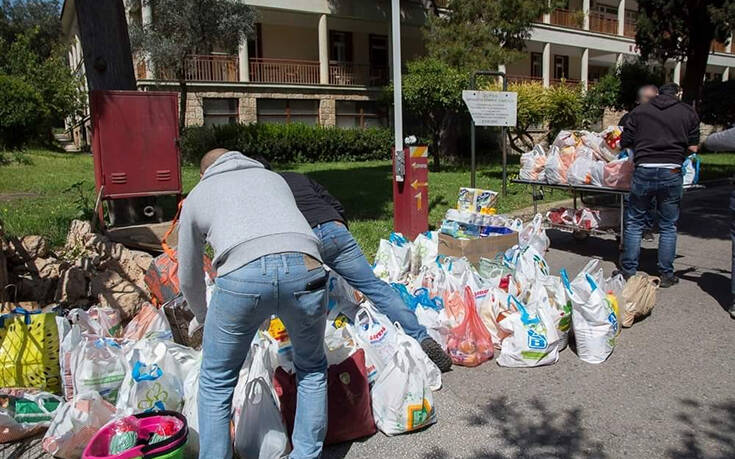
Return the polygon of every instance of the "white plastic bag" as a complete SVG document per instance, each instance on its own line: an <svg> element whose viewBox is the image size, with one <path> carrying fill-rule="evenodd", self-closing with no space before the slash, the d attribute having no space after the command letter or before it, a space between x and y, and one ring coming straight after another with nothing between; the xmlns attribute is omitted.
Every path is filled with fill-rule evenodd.
<svg viewBox="0 0 735 459"><path fill-rule="evenodd" d="M277 459L287 456L289 449L289 439L278 407L274 399L268 382L261 376L250 381L245 388L246 396L239 425L235 434L235 448L239 457L248 458L271 459Z"/></svg>
<svg viewBox="0 0 735 459"><path fill-rule="evenodd" d="M546 162L546 154L541 146L537 144L531 151L522 154L520 159L521 167L519 173L519 178L523 180L536 181L544 182L546 180L544 170Z"/></svg>
<svg viewBox="0 0 735 459"><path fill-rule="evenodd" d="M477 302L477 307L478 313L484 324L490 333L494 347L500 350L502 341L508 336L508 332L502 329L498 326L498 322L505 314L510 312L507 309L507 303L508 293L494 287L482 300Z"/></svg>
<svg viewBox="0 0 735 459"><path fill-rule="evenodd" d="M198 409L198 394L201 359L201 353L199 353L199 357L195 363L194 367L188 373L184 381L184 403L182 413L186 418L189 433L185 450L185 457L197 457L199 453L199 434Z"/></svg>
<svg viewBox="0 0 735 459"><path fill-rule="evenodd" d="M411 346L404 342L399 347L392 359L380 374L371 391L373 414L376 425L385 435L392 436L408 432L425 427L436 422L436 412L433 403L433 395L425 375L420 369L420 364L412 353Z"/></svg>
<svg viewBox="0 0 735 459"><path fill-rule="evenodd" d="M82 343L72 353L71 360L71 371L73 376L74 394L79 394L92 391L99 393L106 400L114 404L117 400L119 390L126 373L126 366L122 348L117 342L109 338L98 338L90 335L84 337Z"/></svg>
<svg viewBox="0 0 735 459"><path fill-rule="evenodd" d="M418 305L415 311L419 324L423 325L426 329L429 336L433 339L446 351L448 336L452 327L450 319L446 315L445 310L437 311L431 308L426 308L421 305Z"/></svg>
<svg viewBox="0 0 735 459"><path fill-rule="evenodd" d="M528 290L537 282L542 282L545 277L549 275L550 271L547 263L542 255L532 244L521 249L516 262L515 269L515 273L514 277L519 281L524 290Z"/></svg>
<svg viewBox="0 0 735 459"><path fill-rule="evenodd" d="M287 433L281 417L278 397L272 384L273 376L270 353L265 347L269 344L266 339L258 334L254 339L247 359L240 374L240 378L233 394L233 405L234 448L239 457L276 458L285 457L290 449Z"/></svg>
<svg viewBox="0 0 735 459"><path fill-rule="evenodd" d="M544 255L550 246L550 241L543 226L543 216L539 213L537 213L532 221L526 224L523 229L519 234L519 246L522 248L530 245L534 247L539 254Z"/></svg>
<svg viewBox="0 0 735 459"><path fill-rule="evenodd" d="M589 265L570 283L567 276L566 271L562 270L562 278L573 306L572 323L577 349L577 353L581 360L590 363L600 363L606 360L613 351L619 325L615 312L607 299L600 280L601 270L590 274Z"/></svg>
<svg viewBox="0 0 735 459"><path fill-rule="evenodd" d="M567 297L566 290L560 277L556 276L549 276L544 279L543 283L550 303L553 309L553 314L554 320L559 336L559 351L564 350L568 344L568 336L571 329L572 321L572 307L571 300Z"/></svg>
<svg viewBox="0 0 735 459"><path fill-rule="evenodd" d="M516 310L508 314L498 323L499 327L510 334L502 342L500 355L497 360L498 365L506 367L533 367L553 364L557 362L559 357L559 340L556 328L551 313L547 298L545 303L540 301L527 309L523 304L511 295L508 299ZM544 289L540 284L536 284L536 288ZM527 310L534 309L534 313Z"/></svg>
<svg viewBox="0 0 735 459"><path fill-rule="evenodd" d="M566 177L564 165L561 160L559 147L552 145L547 156L544 171L546 182L552 184L562 184L566 183Z"/></svg>
<svg viewBox="0 0 735 459"><path fill-rule="evenodd" d="M45 431L63 403L62 398L48 392L30 389L1 388L2 397L7 397L0 408L0 443L7 443L38 435ZM36 405L38 412L26 413L17 411L17 404L20 400L31 402ZM51 409L52 402L55 409Z"/></svg>
<svg viewBox="0 0 735 459"><path fill-rule="evenodd" d="M167 410L182 411L185 397L184 381L192 368L196 368L196 363L199 359L200 352L177 344L167 340L146 339L141 341L126 353L127 371L121 387L116 407L119 413L130 414L142 412Z"/></svg>
<svg viewBox="0 0 735 459"><path fill-rule="evenodd" d="M388 240L381 239L378 250L375 257L375 262L373 268L375 275L386 282L401 282L405 280L408 275L410 270L411 254L411 243L404 240L402 236L395 233L390 236L395 243Z"/></svg>
<svg viewBox="0 0 735 459"><path fill-rule="evenodd" d="M592 184L592 170L596 163L596 161L586 154L578 154L577 159L572 163L567 172L567 179L569 184L574 185L588 185Z"/></svg>
<svg viewBox="0 0 735 459"><path fill-rule="evenodd" d="M363 306L357 314L354 329L354 337L359 347L365 350L366 365L368 370L368 379L371 384L375 381L379 374L391 360L397 349L397 330L387 317L368 307Z"/></svg>
<svg viewBox="0 0 735 459"><path fill-rule="evenodd" d="M146 303L124 329L123 338L128 340L137 341L147 337L158 337L162 338L173 339L172 330L164 311L163 307L159 308L149 303Z"/></svg>
<svg viewBox="0 0 735 459"><path fill-rule="evenodd" d="M109 421L115 413L115 407L109 403L98 393L93 390L76 394L72 401L67 402L58 408L57 414L52 421L42 441L42 446L45 451L54 456L65 459L77 459L81 457L84 449L97 431Z"/></svg>
<svg viewBox="0 0 735 459"><path fill-rule="evenodd" d="M409 346L419 369L426 377L429 388L434 391L440 390L442 386L441 371L438 367L428 356L423 350L420 344L416 340L405 333L399 323L396 323L397 333L397 337L396 342L398 347L405 345Z"/></svg>
<svg viewBox="0 0 735 459"><path fill-rule="evenodd" d="M438 232L434 231L419 234L413 242L411 250L411 274L417 275L422 268L423 267L432 264L438 255Z"/></svg>

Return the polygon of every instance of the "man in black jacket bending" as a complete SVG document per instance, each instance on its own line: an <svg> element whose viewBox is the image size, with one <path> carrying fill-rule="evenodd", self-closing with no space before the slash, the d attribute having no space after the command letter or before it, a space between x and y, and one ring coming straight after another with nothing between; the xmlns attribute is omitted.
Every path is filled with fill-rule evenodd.
<svg viewBox="0 0 735 459"><path fill-rule="evenodd" d="M690 151L696 152L699 141L699 119L692 107L679 101L679 86L672 83L661 86L657 97L633 110L622 135L621 148L633 148L635 169L632 182L624 232L623 251L621 258L621 270L626 279L637 272L641 240L647 211L651 202L655 198L660 234L658 252L658 268L662 278L661 287L669 287L679 282L674 274L673 265L676 251L677 225L683 183L682 164Z"/></svg>
<svg viewBox="0 0 735 459"><path fill-rule="evenodd" d="M302 174L291 172L279 173L285 180L293 193L297 206L321 241L320 252L324 263L341 276L353 287L368 297L380 312L386 315L393 322L399 322L407 334L417 340L428 357L444 372L448 371L452 364L451 359L436 341L430 338L424 326L419 323L415 314L407 307L398 293L387 283L377 278L357 242L348 230L348 224L342 204L317 182ZM261 157L256 157L267 169L271 168L267 161Z"/></svg>

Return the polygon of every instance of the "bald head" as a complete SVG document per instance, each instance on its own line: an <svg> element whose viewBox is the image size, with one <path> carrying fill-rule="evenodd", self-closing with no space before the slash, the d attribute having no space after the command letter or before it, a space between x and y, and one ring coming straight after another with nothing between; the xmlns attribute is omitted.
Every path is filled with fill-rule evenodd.
<svg viewBox="0 0 735 459"><path fill-rule="evenodd" d="M223 155L227 153L229 150L222 148L216 148L207 152L202 158L200 164L200 174L203 175L207 169Z"/></svg>

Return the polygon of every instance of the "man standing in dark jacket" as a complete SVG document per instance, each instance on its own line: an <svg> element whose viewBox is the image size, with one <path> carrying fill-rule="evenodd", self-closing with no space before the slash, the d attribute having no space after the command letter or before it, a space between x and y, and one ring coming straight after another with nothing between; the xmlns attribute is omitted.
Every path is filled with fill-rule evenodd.
<svg viewBox="0 0 735 459"><path fill-rule="evenodd" d="M321 242L320 252L324 263L341 276L352 286L368 297L380 312L386 315L393 322L399 322L407 334L417 340L428 357L444 372L448 371L452 364L451 359L436 341L430 338L424 326L419 323L415 314L407 307L398 293L387 283L377 278L357 242L347 228L348 224L342 204L317 182L302 174L284 171L281 175L291 189L298 207ZM270 166L264 158L256 157L268 170Z"/></svg>
<svg viewBox="0 0 735 459"><path fill-rule="evenodd" d="M692 107L679 101L679 86L672 83L662 86L657 97L633 110L622 136L621 147L634 149L635 170L632 182L624 232L623 251L621 258L621 271L626 278L635 274L638 268L641 238L643 232L646 213L651 202L655 197L660 233L658 255L658 268L662 278L661 287L669 287L679 282L674 274L673 265L676 251L677 225L683 180L681 167L689 151L696 152L699 141L699 119Z"/></svg>

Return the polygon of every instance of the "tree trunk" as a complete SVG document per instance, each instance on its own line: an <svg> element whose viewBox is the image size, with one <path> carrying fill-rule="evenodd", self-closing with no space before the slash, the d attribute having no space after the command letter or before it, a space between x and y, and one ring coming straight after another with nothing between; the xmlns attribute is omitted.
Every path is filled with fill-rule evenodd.
<svg viewBox="0 0 735 459"><path fill-rule="evenodd" d="M440 172L441 167L440 163L441 149L442 149L441 134L438 129L432 131L433 154L433 163L432 172Z"/></svg>
<svg viewBox="0 0 735 459"><path fill-rule="evenodd" d="M687 64L682 83L683 95L683 100L695 106L700 97L700 93L714 34L714 27L710 19L706 8L701 8L694 13L688 25L689 31L689 47L687 51Z"/></svg>
<svg viewBox="0 0 735 459"><path fill-rule="evenodd" d="M185 78L181 78L179 81L180 90L179 109L179 133L181 134L185 127L186 115L187 103L188 89Z"/></svg>

